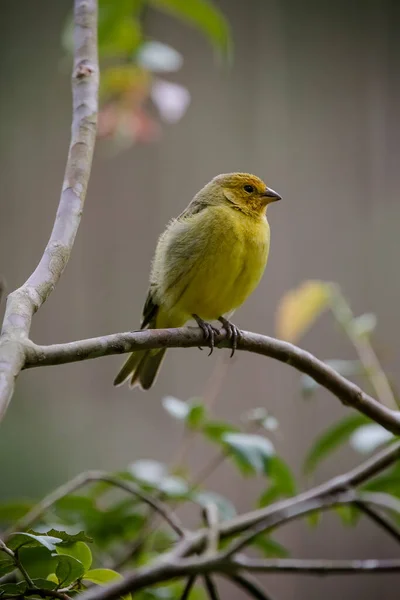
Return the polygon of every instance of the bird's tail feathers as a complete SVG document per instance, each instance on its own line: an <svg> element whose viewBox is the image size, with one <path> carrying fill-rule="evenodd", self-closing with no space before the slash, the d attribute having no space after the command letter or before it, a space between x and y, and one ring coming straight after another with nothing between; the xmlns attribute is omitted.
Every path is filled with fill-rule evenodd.
<svg viewBox="0 0 400 600"><path fill-rule="evenodd" d="M140 361L132 375L130 383L131 388L138 385L144 390L148 390L153 385L159 370L166 351L166 349L162 349L158 350L151 350L147 351Z"/></svg>
<svg viewBox="0 0 400 600"><path fill-rule="evenodd" d="M123 365L113 382L114 386L119 386L126 382L134 374L141 361L148 351L139 351L131 353L128 358Z"/></svg>

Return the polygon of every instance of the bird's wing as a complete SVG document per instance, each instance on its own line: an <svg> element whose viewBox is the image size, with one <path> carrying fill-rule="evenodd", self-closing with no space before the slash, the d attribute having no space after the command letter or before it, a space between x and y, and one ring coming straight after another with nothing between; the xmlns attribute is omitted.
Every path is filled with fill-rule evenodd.
<svg viewBox="0 0 400 600"><path fill-rule="evenodd" d="M154 322L158 312L159 308L158 304L154 301L154 286L151 284L147 295L143 310L142 317L141 329L144 329Z"/></svg>
<svg viewBox="0 0 400 600"><path fill-rule="evenodd" d="M155 299L156 295L157 283L150 283L149 289L143 309L142 318L141 329L144 329L150 325L154 324L159 308L159 306ZM194 199L186 208L175 220L175 222L184 222L200 212L207 207L207 204ZM184 275L181 272L179 276Z"/></svg>
<svg viewBox="0 0 400 600"><path fill-rule="evenodd" d="M189 218L199 213L210 205L202 201L195 198L189 204L184 210L176 219L178 221L184 221Z"/></svg>

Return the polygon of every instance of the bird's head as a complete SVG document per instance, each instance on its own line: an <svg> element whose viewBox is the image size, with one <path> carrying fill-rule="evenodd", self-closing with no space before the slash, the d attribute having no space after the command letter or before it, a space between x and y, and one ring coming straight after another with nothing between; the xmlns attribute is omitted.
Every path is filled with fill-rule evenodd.
<svg viewBox="0 0 400 600"><path fill-rule="evenodd" d="M216 176L210 183L211 188L210 192L217 195L226 202L230 203L232 207L247 213L259 215L264 215L267 205L281 199L280 195L270 188L257 176L245 173L231 173Z"/></svg>

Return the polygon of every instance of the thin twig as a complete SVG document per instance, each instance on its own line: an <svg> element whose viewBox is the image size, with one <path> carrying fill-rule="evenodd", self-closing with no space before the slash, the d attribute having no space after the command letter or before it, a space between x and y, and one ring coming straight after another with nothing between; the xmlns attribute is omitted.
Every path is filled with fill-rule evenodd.
<svg viewBox="0 0 400 600"><path fill-rule="evenodd" d="M218 524L219 536L222 539L242 534L246 534L260 523L263 530L280 526L295 518L313 510L319 510L337 504L359 500L353 488L362 484L375 476L398 460L400 456L400 441L380 451L381 452L350 471L293 498L286 499L264 508L234 518ZM99 590L89 590L82 595L81 600L114 600L121 596L174 578L216 572L232 574L243 570L243 566L229 571L229 566L235 561L243 559L239 556L232 557L222 553L209 557L204 555L187 558L203 551L207 540L208 530L205 528L195 533L188 533L171 552L164 554L152 564L127 573L123 581L114 583ZM392 562L373 561L373 567L377 573L400 570L400 561ZM371 561L358 563L359 572L371 572ZM264 564L264 571L273 570L270 563ZM350 566L354 572L354 563ZM313 566L321 567L321 563Z"/></svg>
<svg viewBox="0 0 400 600"><path fill-rule="evenodd" d="M186 584L181 597L180 600L188 600L190 593L191 592L196 581L196 576L194 575L189 577Z"/></svg>
<svg viewBox="0 0 400 600"><path fill-rule="evenodd" d="M218 550L219 539L218 522L218 508L215 503L207 503L203 511L204 517L205 522L208 528L207 541L206 553L211 555L216 553Z"/></svg>
<svg viewBox="0 0 400 600"><path fill-rule="evenodd" d="M342 575L360 573L364 574L389 573L400 572L400 559L380 560L356 560L352 561L285 559L249 559L241 556L232 558L211 557L207 558L201 557L185 560L169 553L151 565L140 568L128 574L125 579L111 584L101 589L91 589L81 594L81 600L114 600L130 592L136 592L152 585L157 584L177 578L203 574L218 573L228 576L240 574L244 571L266 573L292 573L312 575ZM187 539L182 543L183 554L188 552L191 544L196 541L195 536L191 541Z"/></svg>
<svg viewBox="0 0 400 600"><path fill-rule="evenodd" d="M239 552L250 544L256 537L262 533L267 533L279 526L283 524L316 511L326 510L335 506L346 504L353 503L355 498L355 493L351 490L348 491L330 494L304 500L298 500L297 502L287 506L281 511L274 509L275 505L271 505L272 512L249 528L223 552L223 557L228 558Z"/></svg>
<svg viewBox="0 0 400 600"><path fill-rule="evenodd" d="M54 598L61 600L72 600L68 594L56 590L44 589L34 587L26 590L25 589L24 596L39 596L43 598L49 597Z"/></svg>
<svg viewBox="0 0 400 600"><path fill-rule="evenodd" d="M245 575L239 572L234 575L229 576L229 580L245 591L249 595L257 600L273 600L272 596L268 592L268 595L265 591L255 579L249 575Z"/></svg>
<svg viewBox="0 0 400 600"><path fill-rule="evenodd" d="M11 549L7 546L3 540L0 540L0 551L2 551L9 556L12 560L16 568L18 569L28 585L34 587L33 581L23 565L19 559L18 552Z"/></svg>
<svg viewBox="0 0 400 600"><path fill-rule="evenodd" d="M80 474L68 482L62 485L47 496L35 506L23 517L19 520L7 534L8 535L13 531L24 530L30 527L50 508L58 501L62 498L76 491L87 484L95 482L105 482L112 486L117 487L135 496L150 506L155 511L161 515L164 519L181 538L184 534L184 530L178 518L169 508L166 504L154 498L132 483L121 480L100 471L89 471Z"/></svg>
<svg viewBox="0 0 400 600"><path fill-rule="evenodd" d="M210 599L211 600L220 600L220 596L218 590L218 589L211 576L207 575L206 574L203 578L205 588Z"/></svg>
<svg viewBox="0 0 400 600"><path fill-rule="evenodd" d="M400 544L400 533L399 529L395 526L387 516L380 514L374 509L370 506L364 501L360 500L356 500L354 504L367 516L378 525L388 533Z"/></svg>
<svg viewBox="0 0 400 600"><path fill-rule="evenodd" d="M400 434L400 412L389 409L364 392L356 385L342 376L329 366L308 352L289 343L255 333L243 332L237 349L271 357L287 364L308 375L339 398L343 403L350 406L369 417L393 433ZM49 365L56 365L138 350L171 347L193 347L206 345L202 332L196 328L184 327L176 329L161 329L122 333L50 346L40 346L30 342L26 348L26 359L25 368ZM221 331L216 337L216 345L220 347L228 347L230 342L225 332Z"/></svg>
<svg viewBox="0 0 400 600"><path fill-rule="evenodd" d="M271 522L276 522L280 525L285 523L289 511L298 504L347 491L364 483L400 459L400 441L384 449L347 473L338 476L295 497L283 500L261 509L242 515L233 518L220 524L220 536L224 538L240 533L255 525L262 520L271 519ZM354 500L360 499L355 496Z"/></svg>
<svg viewBox="0 0 400 600"><path fill-rule="evenodd" d="M359 573L364 574L400 572L400 559L390 559L378 560L374 559L360 560L336 560L312 559L308 560L302 559L252 559L243 557L233 559L234 569L240 569L252 572L285 574L283 573L294 573L306 575L342 575ZM227 566L228 571L231 567Z"/></svg>
<svg viewBox="0 0 400 600"><path fill-rule="evenodd" d="M371 343L368 335L358 335L354 327L354 315L351 310L350 306L338 287L333 285L332 290L330 307L333 314L338 322L341 326L353 345L358 355L359 359L379 401L390 409L398 410L398 406L390 384Z"/></svg>
<svg viewBox="0 0 400 600"><path fill-rule="evenodd" d="M38 265L34 271L23 285L8 296L0 341L0 420L3 418L13 393L15 380L25 363L26 349L33 315L42 305L52 292L63 272L69 259L80 222L90 174L96 135L96 126L98 106L98 88L99 76L97 42L97 0L74 0L74 63L72 77L72 87L73 103L71 140L59 204L50 238Z"/></svg>

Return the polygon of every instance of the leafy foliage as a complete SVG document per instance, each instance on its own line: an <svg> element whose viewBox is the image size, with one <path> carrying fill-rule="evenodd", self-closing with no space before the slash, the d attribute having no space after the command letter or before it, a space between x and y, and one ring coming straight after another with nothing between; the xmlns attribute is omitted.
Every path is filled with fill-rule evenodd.
<svg viewBox="0 0 400 600"><path fill-rule="evenodd" d="M41 516L29 520L35 505L32 501L7 502L0 506L0 523L6 531L4 544L0 546L0 577L8 576L0 585L0 595L8 598L37 597L44 598L67 592L73 597L91 585L103 586L122 578L121 570L127 565L138 567L149 564L171 549L177 538L177 528L166 518L160 523L155 520L155 505L160 513L188 504L203 526L207 507L214 506L219 521L233 519L237 511L232 501L207 485L208 476L224 461L232 464L238 478L253 477L260 486L257 507L273 506L277 501L297 495L299 486L288 464L278 452L271 438L279 431L279 421L264 407L257 407L243 415L239 425L216 418L200 397L185 401L169 396L161 401L166 414L184 434L183 464L171 465L152 459L138 459L110 478L88 476L86 488L75 493L55 494L36 514ZM376 375L365 362L365 355L373 356L370 337L376 326L376 319L370 314L354 317L335 285L322 282L307 282L284 299L278 314L279 328L288 340L298 339L316 320L323 310L330 309L358 351L358 360L333 360L325 362L338 373L349 377L362 375L373 388ZM346 444L363 455L395 440L393 435L361 414L350 414L324 431L313 443L304 462L304 472L311 475L323 460ZM400 464L395 464L385 472L368 480L359 490L358 503L334 506L333 510L344 526L356 526L363 514L363 504L376 506L400 524ZM290 551L270 535L257 530L249 543L260 557L286 558ZM192 474L187 461L188 448L193 437L210 447L215 453L196 476ZM181 598L184 582L174 581L138 592L135 596L140 600ZM118 32L119 11L140 6L132 0L124 0L119 4L110 4L108 17ZM301 379L303 394L309 396L318 390L318 384L304 375ZM133 38L123 37L109 52L124 52L134 44ZM310 526L318 526L322 514L316 510L306 517ZM196 600L207 598L204 589L196 585L189 596ZM386 376L375 357L373 361L381 382ZM34 529L21 530L15 523L29 523ZM215 542L221 549L230 542L222 538ZM179 6L180 2L159 1L152 3ZM153 502L146 500L150 494Z"/></svg>
<svg viewBox="0 0 400 600"><path fill-rule="evenodd" d="M220 59L226 62L231 58L232 43L230 30L226 20L214 2L209 0L99 0L99 17L98 40L102 74L100 84L101 111L99 116L98 131L99 137L113 140L115 148L122 149L136 142L150 142L159 138L161 131L160 123L175 123L183 117L190 103L190 92L185 86L159 77L178 71L183 63L183 57L177 50L158 40L149 39L146 32L144 17L149 8L164 13L197 30L208 42ZM65 25L62 37L64 48L70 54L73 47L73 34L71 15ZM152 117L151 104L158 110L159 119Z"/></svg>

